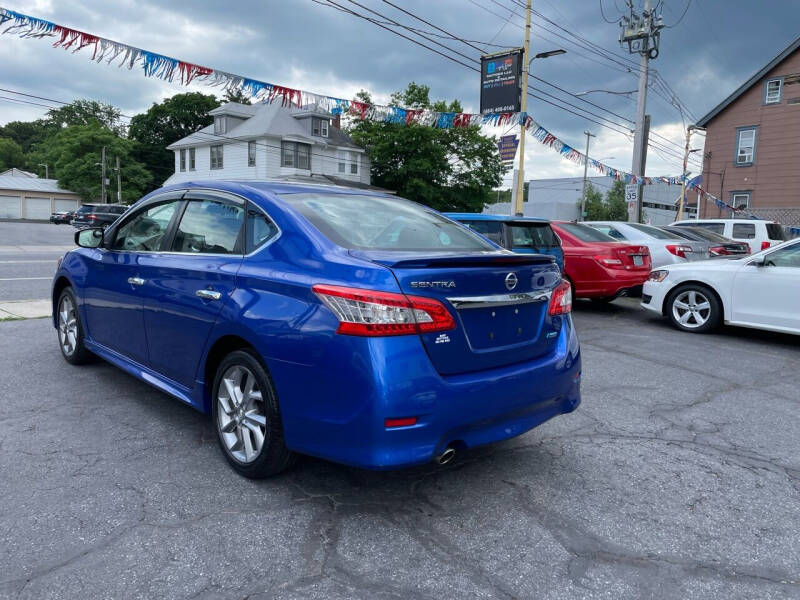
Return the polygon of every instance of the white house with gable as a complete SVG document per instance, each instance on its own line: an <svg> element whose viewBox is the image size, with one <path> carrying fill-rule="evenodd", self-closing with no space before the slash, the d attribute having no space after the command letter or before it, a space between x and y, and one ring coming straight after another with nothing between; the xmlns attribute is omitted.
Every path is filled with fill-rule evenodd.
<svg viewBox="0 0 800 600"><path fill-rule="evenodd" d="M168 146L175 153L175 173L167 179L164 185L192 180L207 179L262 180L275 179L319 180L325 183L366 187L370 185L370 165L364 150L354 144L351 138L339 128L338 123L328 114L309 109L288 109L276 104L245 105L237 103L227 103L211 111L214 123Z"/></svg>

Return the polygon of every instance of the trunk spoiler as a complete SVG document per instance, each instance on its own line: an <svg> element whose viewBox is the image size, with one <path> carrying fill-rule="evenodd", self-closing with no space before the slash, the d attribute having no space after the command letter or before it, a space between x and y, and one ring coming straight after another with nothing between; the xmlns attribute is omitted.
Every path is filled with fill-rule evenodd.
<svg viewBox="0 0 800 600"><path fill-rule="evenodd" d="M349 253L354 257L367 260L392 268L455 268L489 266L513 266L555 263L555 259L549 255L503 253L498 252L455 254L423 255L419 252L361 251L351 250Z"/></svg>

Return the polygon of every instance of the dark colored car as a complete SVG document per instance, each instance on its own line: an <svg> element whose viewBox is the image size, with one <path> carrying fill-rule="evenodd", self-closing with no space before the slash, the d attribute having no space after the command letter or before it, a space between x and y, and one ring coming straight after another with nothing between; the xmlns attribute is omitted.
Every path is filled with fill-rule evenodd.
<svg viewBox="0 0 800 600"><path fill-rule="evenodd" d="M76 211L72 220L72 225L78 228L87 227L106 227L116 221L128 208L127 206L118 204L84 204Z"/></svg>
<svg viewBox="0 0 800 600"><path fill-rule="evenodd" d="M70 224L74 216L74 211L59 211L57 212L51 213L50 222L56 224Z"/></svg>
<svg viewBox="0 0 800 600"><path fill-rule="evenodd" d="M573 411L580 402L581 355L571 316L571 292L551 256L512 253L429 208L395 196L343 187L266 182L205 181L164 187L143 198L109 229L89 228L76 232L78 247L64 255L54 277L52 295L59 345L65 360L76 365L96 355L199 410L210 413L221 449L233 468L247 477L265 477L288 467L298 452L365 468L386 469L448 460L460 449L515 437L558 415ZM98 406L107 392L97 387Z"/></svg>
<svg viewBox="0 0 800 600"><path fill-rule="evenodd" d="M708 250L710 258L714 258L728 256L738 256L750 254L750 245L746 242L739 242L726 237L703 227L681 226L663 226L661 229L693 241L702 241L709 242L709 246Z"/></svg>
<svg viewBox="0 0 800 600"><path fill-rule="evenodd" d="M560 269L564 269L564 257L558 237L554 234L549 222L544 219L525 217L515 217L503 215L471 213L445 213L445 216L460 222L502 247L521 254L543 254L552 256L556 261Z"/></svg>
<svg viewBox="0 0 800 600"><path fill-rule="evenodd" d="M561 240L565 263L564 276L572 283L575 296L600 301L610 301L620 296L636 293L647 278L651 270L651 257L647 246L619 241L592 227L580 223L555 221L550 224Z"/></svg>

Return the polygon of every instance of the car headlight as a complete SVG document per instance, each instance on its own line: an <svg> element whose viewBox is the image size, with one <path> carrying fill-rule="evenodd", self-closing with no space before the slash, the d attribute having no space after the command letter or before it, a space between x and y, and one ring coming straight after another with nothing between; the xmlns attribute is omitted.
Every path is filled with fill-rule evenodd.
<svg viewBox="0 0 800 600"><path fill-rule="evenodd" d="M648 281L661 282L669 275L669 271L665 270L654 270L649 274Z"/></svg>

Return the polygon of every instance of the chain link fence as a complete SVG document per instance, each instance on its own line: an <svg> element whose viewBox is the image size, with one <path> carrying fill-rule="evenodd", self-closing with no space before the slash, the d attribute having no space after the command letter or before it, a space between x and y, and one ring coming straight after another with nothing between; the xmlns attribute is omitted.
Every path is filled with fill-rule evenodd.
<svg viewBox="0 0 800 600"><path fill-rule="evenodd" d="M787 226L796 228L800 227L800 207L766 208L758 208L750 209L750 213L762 219L773 221L780 223Z"/></svg>

